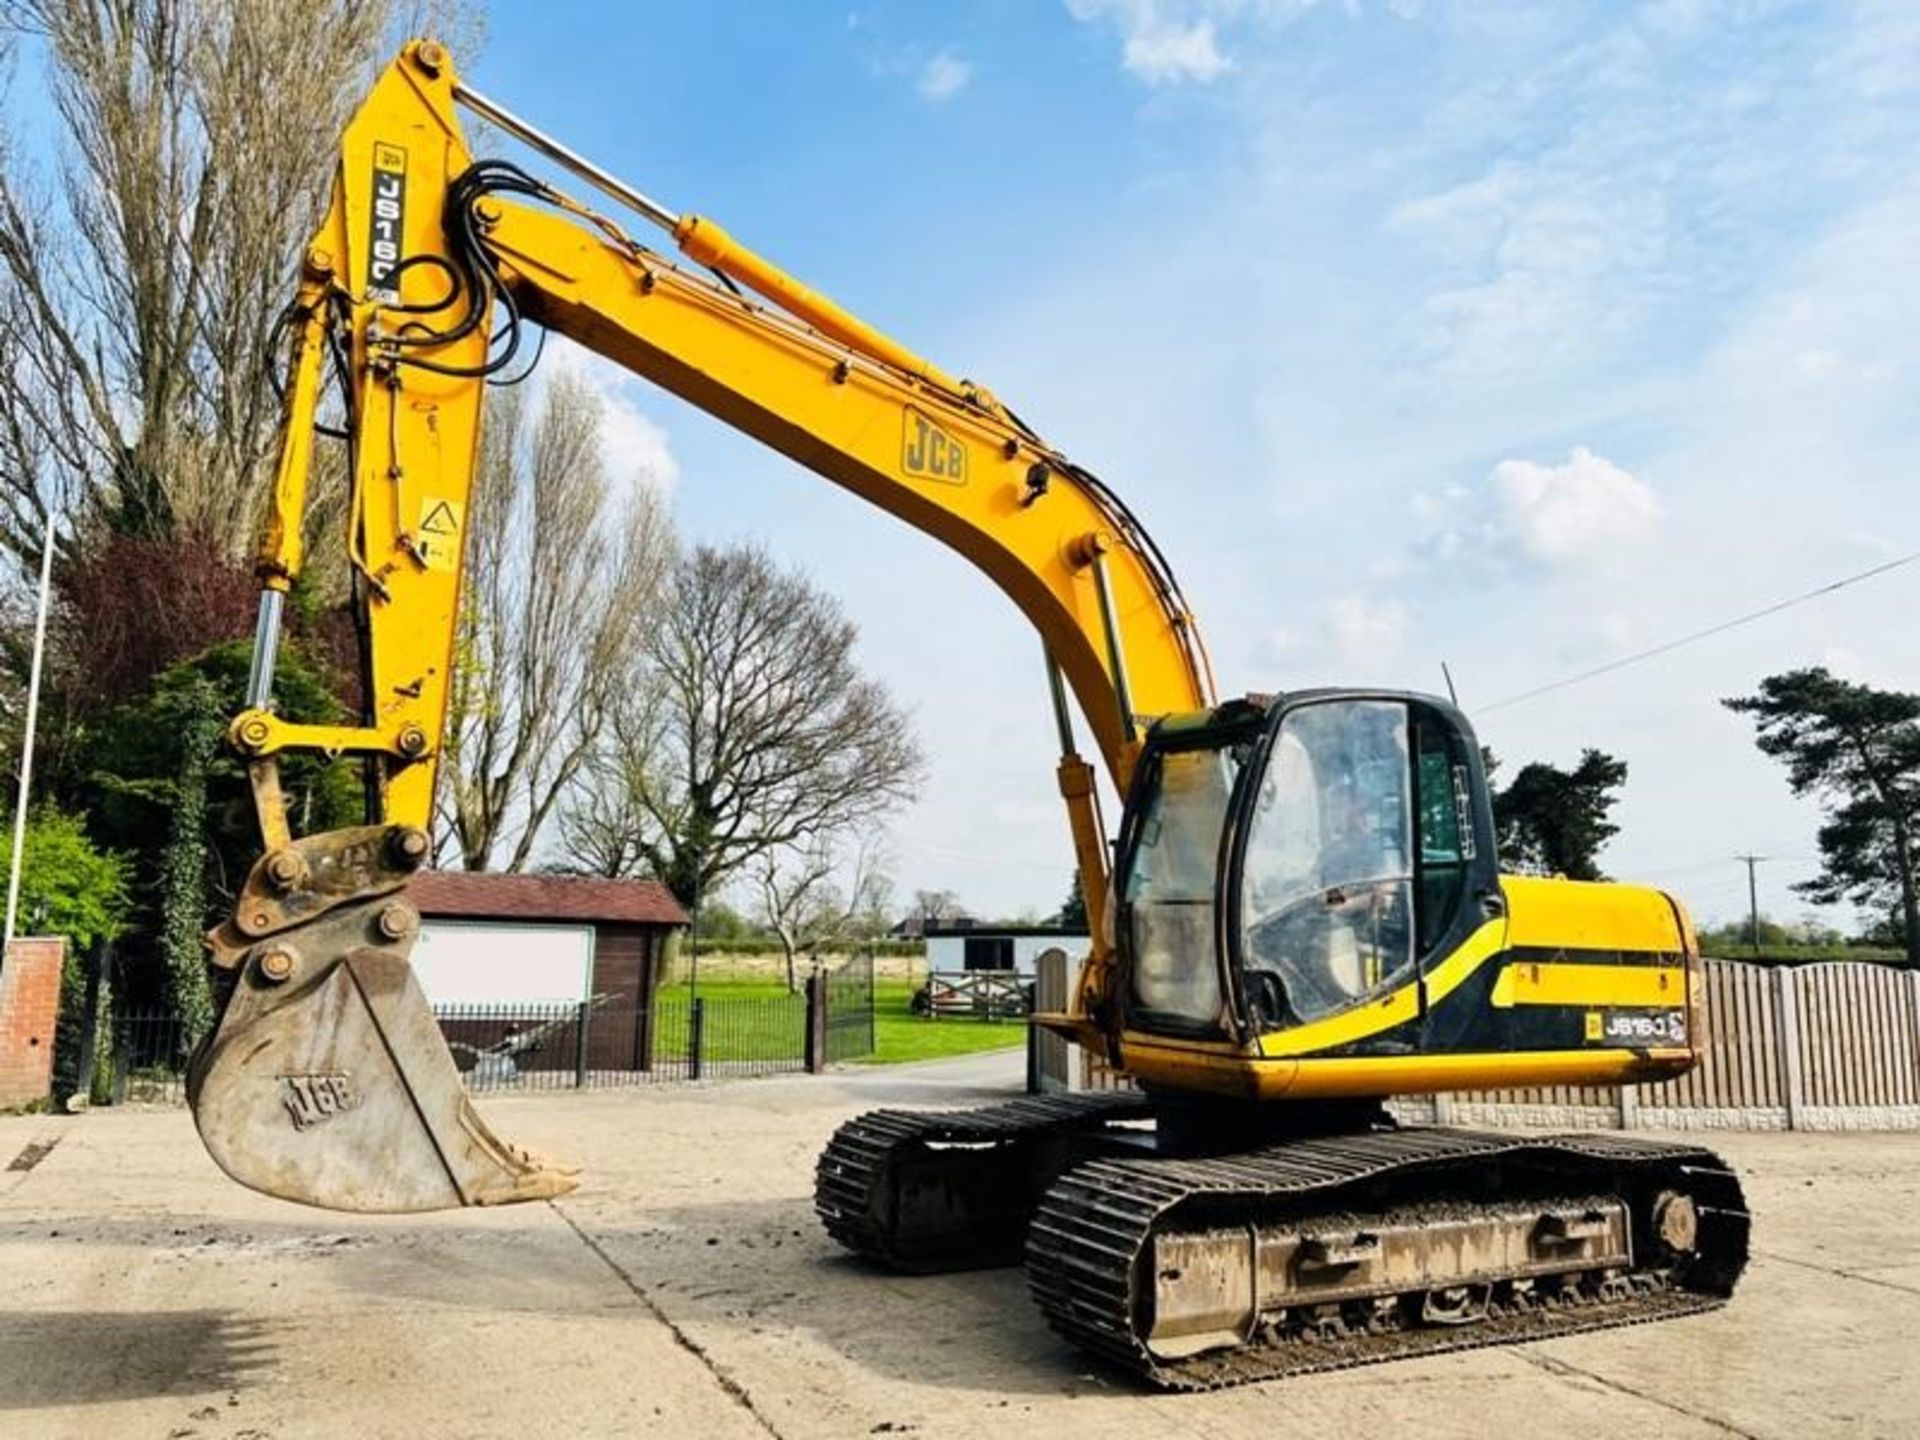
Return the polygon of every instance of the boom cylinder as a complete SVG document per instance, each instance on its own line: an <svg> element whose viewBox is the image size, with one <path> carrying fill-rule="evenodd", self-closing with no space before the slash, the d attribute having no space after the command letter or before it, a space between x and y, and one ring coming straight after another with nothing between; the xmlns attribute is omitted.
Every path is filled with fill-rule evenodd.
<svg viewBox="0 0 1920 1440"><path fill-rule="evenodd" d="M1096 547L1091 559L1105 640L1108 649L1112 683L1122 726L1130 740L1137 732L1121 632L1113 589L1103 549Z"/></svg>
<svg viewBox="0 0 1920 1440"><path fill-rule="evenodd" d="M458 82L452 92L458 102L670 234L687 257L736 281L830 338L863 355L959 395L966 393L965 384L928 360L895 341L736 240L712 219L680 215L624 182L496 102Z"/></svg>
<svg viewBox="0 0 1920 1440"><path fill-rule="evenodd" d="M249 710L265 708L271 701L284 606L284 591L271 586L262 589L257 619L245 704Z"/></svg>
<svg viewBox="0 0 1920 1440"><path fill-rule="evenodd" d="M456 81L451 90L456 101L618 202L628 207L663 229L673 232L680 222L679 216L491 99Z"/></svg>

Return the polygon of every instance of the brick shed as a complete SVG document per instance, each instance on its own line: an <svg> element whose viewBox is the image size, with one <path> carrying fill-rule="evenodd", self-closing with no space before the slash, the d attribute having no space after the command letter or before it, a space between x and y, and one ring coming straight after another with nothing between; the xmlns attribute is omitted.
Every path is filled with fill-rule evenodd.
<svg viewBox="0 0 1920 1440"><path fill-rule="evenodd" d="M647 1004L669 936L689 919L667 889L655 882L547 875L428 871L417 875L407 892L423 915L422 933L411 958L430 1001L437 1005L490 1006L566 1004L606 995L611 1006L624 1009Z"/></svg>

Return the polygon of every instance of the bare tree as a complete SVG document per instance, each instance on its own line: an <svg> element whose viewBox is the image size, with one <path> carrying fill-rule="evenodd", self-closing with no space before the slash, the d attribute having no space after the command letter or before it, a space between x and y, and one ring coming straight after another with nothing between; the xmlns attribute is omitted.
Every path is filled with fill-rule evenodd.
<svg viewBox="0 0 1920 1440"><path fill-rule="evenodd" d="M951 890L915 890L910 918L922 933L930 925L943 924L965 918L968 913Z"/></svg>
<svg viewBox="0 0 1920 1440"><path fill-rule="evenodd" d="M922 761L908 718L881 683L861 674L852 656L857 629L832 598L815 589L801 573L781 569L758 547L700 547L681 559L644 647L646 682L613 731L617 743L602 772L621 787L618 802L603 802L598 844L573 849L575 862L609 861L631 853L689 907L767 853L850 833L876 821L915 792Z"/></svg>
<svg viewBox="0 0 1920 1440"><path fill-rule="evenodd" d="M488 414L469 512L468 563L440 793L442 815L467 870L487 870L503 842L512 841L505 869L525 869L549 816L592 757L616 703L636 684L637 632L654 607L675 548L666 508L646 484L637 484L623 501L613 497L601 450L603 406L585 380L561 369L546 384L531 424L520 390L503 391Z"/></svg>
<svg viewBox="0 0 1920 1440"><path fill-rule="evenodd" d="M394 41L413 27L433 26L460 39L478 32L463 0L0 0L0 30L33 36L58 124L58 177L49 180L18 153L0 153L0 424L0 542L30 554L52 505L67 505L130 533L194 535L239 557L252 541L270 473L280 409L264 377L299 252L325 206L334 152L347 115Z"/></svg>
<svg viewBox="0 0 1920 1440"><path fill-rule="evenodd" d="M652 695L642 682L631 688L609 714L601 739L583 763L577 780L563 801L559 819L562 849L569 867L581 873L609 878L622 878L647 873L649 856L642 840L651 824L639 798L648 788L645 775L659 727Z"/></svg>
<svg viewBox="0 0 1920 1440"><path fill-rule="evenodd" d="M845 859L831 837L816 837L803 845L786 846L762 852L750 866L758 916L780 940L785 963L786 984L790 992L798 989L797 958L802 950L814 955L821 948L859 938L883 903L882 899L889 886L878 847L866 840L856 845L850 859Z"/></svg>

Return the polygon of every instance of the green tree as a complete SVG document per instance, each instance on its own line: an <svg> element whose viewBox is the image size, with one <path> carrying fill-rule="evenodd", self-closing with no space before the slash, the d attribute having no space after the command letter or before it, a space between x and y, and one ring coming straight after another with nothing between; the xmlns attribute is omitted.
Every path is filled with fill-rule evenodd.
<svg viewBox="0 0 1920 1440"><path fill-rule="evenodd" d="M1799 943L1789 928L1762 914L1758 922L1758 935L1750 918L1733 920L1698 930L1698 938L1703 953L1714 956L1738 958L1756 949L1779 949Z"/></svg>
<svg viewBox="0 0 1920 1440"><path fill-rule="evenodd" d="M206 676L194 673L174 690L178 763L173 780L167 840L160 854L160 910L159 957L166 970L169 1006L190 1035L198 1037L211 1028L215 1012L202 947L206 916L206 877L210 852L205 821L211 768L220 745L222 712L220 689Z"/></svg>
<svg viewBox="0 0 1920 1440"><path fill-rule="evenodd" d="M1627 764L1597 749L1587 748L1571 772L1540 761L1522 767L1508 786L1493 792L1493 812L1502 864L1518 872L1560 876L1580 880L1606 879L1598 864L1599 853L1619 829L1608 818L1627 776ZM1494 768L1491 755L1487 756L1489 776Z"/></svg>
<svg viewBox="0 0 1920 1440"><path fill-rule="evenodd" d="M97 847L89 837L81 818L51 804L42 804L31 813L26 830L19 900L18 933L58 935L68 939L70 952L81 952L120 933L131 907L131 865L124 855ZM0 884L11 883L11 851L0 852Z"/></svg>
<svg viewBox="0 0 1920 1440"><path fill-rule="evenodd" d="M700 936L702 940L737 942L755 937L760 933L757 927L723 897L704 901L700 914Z"/></svg>
<svg viewBox="0 0 1920 1440"><path fill-rule="evenodd" d="M1088 928L1088 916L1079 873L1076 868L1066 896L1055 917L1055 923L1068 930L1083 931Z"/></svg>
<svg viewBox="0 0 1920 1440"><path fill-rule="evenodd" d="M103 716L89 748L94 766L83 787L95 838L133 857L133 920L142 937L122 968L144 1001L164 1001L193 1029L211 1022L212 1004L206 985L200 935L231 906L260 848L245 766L219 744L225 720L242 709L251 648L245 641L220 645L161 673L147 693ZM282 783L295 833L308 833L357 822L362 810L357 778L346 764L290 754L282 760ZM291 721L337 723L342 714L322 674L297 645L283 649L274 684L278 711Z"/></svg>
<svg viewBox="0 0 1920 1440"><path fill-rule="evenodd" d="M1794 886L1818 904L1848 901L1889 911L1906 953L1907 966L1920 969L1920 895L1916 888L1916 862L1920 857L1920 695L1884 690L1839 679L1820 666L1765 677L1756 694L1723 700L1725 707L1754 720L1758 749L1785 764L1794 795L1819 797L1826 817L1818 836L1823 869L1815 879Z"/></svg>
<svg viewBox="0 0 1920 1440"><path fill-rule="evenodd" d="M19 897L19 933L59 935L69 942L60 985L60 1022L55 1032L55 1075L85 1078L79 1050L80 1037L78 1021L85 1001L85 975L82 957L98 943L115 939L124 927L132 906L132 867L126 856L95 846L79 816L45 803L30 815L26 829ZM11 883L11 847L0 853L0 885Z"/></svg>

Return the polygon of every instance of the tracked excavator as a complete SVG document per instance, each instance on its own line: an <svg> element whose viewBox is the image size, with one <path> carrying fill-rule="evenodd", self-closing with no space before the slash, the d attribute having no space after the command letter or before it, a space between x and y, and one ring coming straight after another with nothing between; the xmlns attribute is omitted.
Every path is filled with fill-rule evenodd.
<svg viewBox="0 0 1920 1440"><path fill-rule="evenodd" d="M1038 435L987 390L922 359L698 217L670 212L463 83L441 45L416 40L382 73L344 132L330 203L286 314L286 426L258 569L263 585L248 705L228 734L249 768L265 850L209 946L231 989L189 1078L193 1116L212 1158L236 1180L277 1197L350 1211L411 1211L556 1197L578 1176L498 1138L473 1108L407 959L419 922L407 880L423 864L453 656L465 520L486 388L526 364L528 330L554 330L677 395L958 551L1008 596L1039 632L1059 736L1057 780L1095 933L1065 1008L1033 1019L1093 1052L1125 1087L945 1113L879 1110L842 1125L818 1161L815 1207L832 1237L879 1264L914 1271L1024 1262L1037 1305L1060 1334L1163 1387L1192 1388L1676 1316L1721 1305L1744 1267L1749 1221L1736 1175L1693 1143L1595 1133L1549 1136L1396 1126L1388 1097L1494 1087L1633 1084L1682 1074L1705 1046L1702 969L1687 916L1658 890L1499 874L1486 779L1469 721L1442 699L1398 691L1321 689L1217 699L1199 629L1166 561L1114 491ZM294 724L271 701L283 599L300 572L311 459L323 427L347 445L352 602L363 640L365 710L352 725ZM358 756L370 777L366 826L294 837L277 782L280 755ZM476 114L601 195L599 210L515 164L471 156L460 113ZM1075 709L1124 807L1110 848L1094 767L1078 750ZM666 232L677 255L634 238L636 219Z"/></svg>

